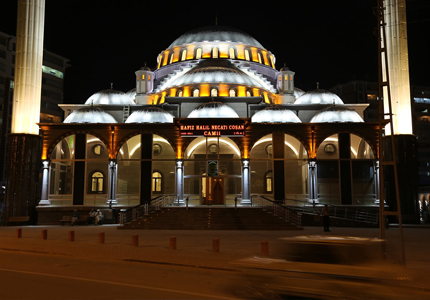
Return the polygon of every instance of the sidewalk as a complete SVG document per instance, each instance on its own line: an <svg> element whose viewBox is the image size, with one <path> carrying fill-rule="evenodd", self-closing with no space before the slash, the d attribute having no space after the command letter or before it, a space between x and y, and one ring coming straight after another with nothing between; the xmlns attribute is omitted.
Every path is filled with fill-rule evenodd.
<svg viewBox="0 0 430 300"><path fill-rule="evenodd" d="M256 256L261 256L261 242L266 240L269 244L269 257L278 257L282 243L278 238L301 236L349 236L371 238L379 238L379 228L345 228L333 227L331 232L325 232L319 227L306 227L301 231L233 231L197 230L193 231L177 230L117 230L117 225L105 225L101 226L36 226L0 227L0 251L18 251L54 255L63 255L81 258L146 262L151 263L182 265L204 268L229 269L235 268L230 262L240 259ZM404 236L407 267L430 270L430 259L427 254L430 247L430 239L428 239L430 228L404 228ZM391 228L386 231L388 255L395 260L400 254L400 240L398 236L399 228ZM212 246L213 239L220 239L220 252L212 252ZM169 250L170 240L174 236L177 241L177 250ZM139 243L138 247L132 246L132 235L138 235ZM98 239L101 232L105 232L105 244L100 244ZM75 241L68 241L69 231L74 231ZM47 228L47 239L43 241L41 232ZM22 228L22 238L17 238L17 228Z"/></svg>

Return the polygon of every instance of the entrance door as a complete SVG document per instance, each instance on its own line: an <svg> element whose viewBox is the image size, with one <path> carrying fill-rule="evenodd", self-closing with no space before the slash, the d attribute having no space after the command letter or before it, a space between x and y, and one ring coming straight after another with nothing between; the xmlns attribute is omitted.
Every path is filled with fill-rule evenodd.
<svg viewBox="0 0 430 300"><path fill-rule="evenodd" d="M222 177L202 177L202 192L203 200L202 204L208 204L221 205L225 203L225 197L224 178Z"/></svg>

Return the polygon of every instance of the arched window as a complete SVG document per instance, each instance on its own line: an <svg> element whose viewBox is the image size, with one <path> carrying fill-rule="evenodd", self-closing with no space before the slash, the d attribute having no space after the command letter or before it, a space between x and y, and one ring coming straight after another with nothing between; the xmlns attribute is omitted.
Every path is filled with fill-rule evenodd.
<svg viewBox="0 0 430 300"><path fill-rule="evenodd" d="M229 96L232 97L236 97L236 90L234 89L230 89L229 92Z"/></svg>
<svg viewBox="0 0 430 300"><path fill-rule="evenodd" d="M232 47L230 47L229 50L229 58L231 59L235 59L236 55L235 54L235 49Z"/></svg>
<svg viewBox="0 0 430 300"><path fill-rule="evenodd" d="M202 55L202 47L201 49L200 47L196 49L195 55L195 59L201 59Z"/></svg>
<svg viewBox="0 0 430 300"><path fill-rule="evenodd" d="M273 191L273 178L272 171L270 170L267 172L266 172L264 180L265 184L265 193L272 193Z"/></svg>
<svg viewBox="0 0 430 300"><path fill-rule="evenodd" d="M264 63L262 62L262 58L260 53L257 53L258 57L258 60L260 64Z"/></svg>
<svg viewBox="0 0 430 300"><path fill-rule="evenodd" d="M91 179L91 193L103 193L104 179L104 175L100 171L96 171L92 174Z"/></svg>
<svg viewBox="0 0 430 300"><path fill-rule="evenodd" d="M187 50L185 49L183 49L181 55L181 61L182 61L186 60Z"/></svg>
<svg viewBox="0 0 430 300"><path fill-rule="evenodd" d="M250 61L250 51L247 49L244 50L245 55L245 59L248 61Z"/></svg>
<svg viewBox="0 0 430 300"><path fill-rule="evenodd" d="M250 90L247 90L246 93L247 98L248 97L252 97L252 94Z"/></svg>
<svg viewBox="0 0 430 300"><path fill-rule="evenodd" d="M152 192L162 192L162 177L161 173L160 173L156 171L156 172L153 173L152 180Z"/></svg>
<svg viewBox="0 0 430 300"><path fill-rule="evenodd" d="M194 89L193 92L193 97L199 97L199 89Z"/></svg>
<svg viewBox="0 0 430 300"><path fill-rule="evenodd" d="M173 51L170 55L169 62L170 65L173 61L174 54Z"/></svg>
<svg viewBox="0 0 430 300"><path fill-rule="evenodd" d="M219 49L217 47L213 47L215 48L212 48L212 58L218 58L219 56Z"/></svg>
<svg viewBox="0 0 430 300"><path fill-rule="evenodd" d="M211 91L211 97L218 97L218 90L216 88L212 88Z"/></svg>
<svg viewBox="0 0 430 300"><path fill-rule="evenodd" d="M183 95L183 91L182 90L178 90L177 93L176 97L177 96L178 97L182 97Z"/></svg>

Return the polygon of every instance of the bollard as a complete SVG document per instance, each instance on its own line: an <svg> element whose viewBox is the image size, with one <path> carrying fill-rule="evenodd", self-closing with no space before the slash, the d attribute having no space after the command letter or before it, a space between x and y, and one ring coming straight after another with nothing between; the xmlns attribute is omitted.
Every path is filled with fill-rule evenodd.
<svg viewBox="0 0 430 300"><path fill-rule="evenodd" d="M105 242L105 234L106 233L103 232L99 233L99 235L98 240L99 244L104 244Z"/></svg>
<svg viewBox="0 0 430 300"><path fill-rule="evenodd" d="M136 247L140 246L139 245L138 235L132 235L132 246Z"/></svg>
<svg viewBox="0 0 430 300"><path fill-rule="evenodd" d="M176 237L170 237L170 250L176 250Z"/></svg>
<svg viewBox="0 0 430 300"><path fill-rule="evenodd" d="M22 236L22 229L20 228L19 227L16 231L16 236L17 238L21 238Z"/></svg>
<svg viewBox="0 0 430 300"><path fill-rule="evenodd" d="M213 245L212 243L213 252L220 252L220 240L218 239L213 239Z"/></svg>
<svg viewBox="0 0 430 300"><path fill-rule="evenodd" d="M74 241L75 237L74 231L69 231L68 238L69 241Z"/></svg>
<svg viewBox="0 0 430 300"><path fill-rule="evenodd" d="M45 240L47 239L47 229L43 229L42 232L42 239Z"/></svg>
<svg viewBox="0 0 430 300"><path fill-rule="evenodd" d="M268 256L269 254L269 246L267 241L262 241L261 244L261 254L264 256Z"/></svg>

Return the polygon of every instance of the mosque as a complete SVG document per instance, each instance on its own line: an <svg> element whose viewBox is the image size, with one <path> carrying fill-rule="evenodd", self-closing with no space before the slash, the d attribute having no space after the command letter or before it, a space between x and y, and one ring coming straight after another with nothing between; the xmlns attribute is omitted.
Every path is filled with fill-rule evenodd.
<svg viewBox="0 0 430 300"><path fill-rule="evenodd" d="M363 112L369 104L346 104L335 94L319 88L307 92L295 87L295 72L284 66L279 71L275 68L276 56L248 34L236 29L217 25L193 30L182 35L158 55L156 71L145 66L136 71L136 88L124 93L112 87L95 93L82 104L60 104L66 115L63 123L39 123L43 136L42 158L43 166L41 199L37 207L40 224L58 223L58 218L48 217L75 209L104 208L126 209L146 203L157 196L166 195L173 202L181 204L188 198L190 205L233 205L236 198L239 205L251 205L254 195L263 195L288 205L318 204L372 206L378 203L378 123L363 122Z"/></svg>

